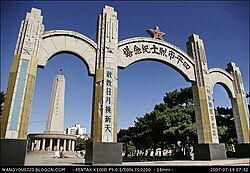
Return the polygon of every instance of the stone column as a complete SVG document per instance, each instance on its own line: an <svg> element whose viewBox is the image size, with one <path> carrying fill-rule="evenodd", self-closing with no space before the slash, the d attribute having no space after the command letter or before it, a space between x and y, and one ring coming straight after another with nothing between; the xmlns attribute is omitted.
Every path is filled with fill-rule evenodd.
<svg viewBox="0 0 250 173"><path fill-rule="evenodd" d="M189 38L187 45L188 54L194 59L195 65L195 73L196 81L192 83L192 88L196 121L197 130L198 138L198 143L201 144L194 147L194 151L195 159L200 160L207 160L222 159L226 158L225 145L219 143L216 120L214 109L213 97L212 93L213 93L210 83L208 73L208 69L206 57L204 44L202 40L200 39L198 35L193 34ZM202 152L206 150L208 152Z"/></svg>
<svg viewBox="0 0 250 173"><path fill-rule="evenodd" d="M63 147L63 151L66 151L66 139L64 139Z"/></svg>
<svg viewBox="0 0 250 173"><path fill-rule="evenodd" d="M57 139L57 151L60 151L60 139Z"/></svg>
<svg viewBox="0 0 250 173"><path fill-rule="evenodd" d="M42 146L42 150L45 150L46 139L43 139Z"/></svg>
<svg viewBox="0 0 250 173"><path fill-rule="evenodd" d="M40 150L41 146L40 148L41 144L41 140L38 139L37 141L36 150L39 151L40 151Z"/></svg>
<svg viewBox="0 0 250 173"><path fill-rule="evenodd" d="M233 112L237 136L238 143L249 143L249 137L250 133L249 128L249 118L250 120L248 106L247 102L246 95L240 70L235 64L235 63L230 62L228 65L227 71L233 76L233 83L235 94L235 98L231 98L231 100Z"/></svg>
<svg viewBox="0 0 250 173"><path fill-rule="evenodd" d="M68 143L68 151L71 151L71 140L69 140Z"/></svg>
<svg viewBox="0 0 250 173"><path fill-rule="evenodd" d="M108 163L113 164L122 164L122 155L121 150L122 144L117 144L117 90L118 70L117 66L118 46L118 26L117 13L115 12L113 7L105 6L102 12L99 16L98 20L97 37L97 45L96 68L94 82L94 86L92 118L91 138L91 142L87 144L86 155L86 164L99 164L103 163L104 164Z"/></svg>
<svg viewBox="0 0 250 173"><path fill-rule="evenodd" d="M49 150L49 151L53 151L53 139L50 139Z"/></svg>
<svg viewBox="0 0 250 173"><path fill-rule="evenodd" d="M105 6L101 15L99 15L98 23L97 40L97 44L98 48L96 60L96 75L94 81L94 100L93 104L91 138L92 142L117 142L117 75L117 57L118 35L118 25L117 14L112 7Z"/></svg>
<svg viewBox="0 0 250 173"><path fill-rule="evenodd" d="M34 151L34 139L32 139L31 151Z"/></svg>
<svg viewBox="0 0 250 173"><path fill-rule="evenodd" d="M26 18L22 23L20 29L18 37L13 61L10 72L5 102L2 115L1 126L1 138L22 139L27 139L27 131L33 94L36 75L38 61L38 57L40 46L42 39L42 35L44 31L44 26L42 22L41 10L36 9L32 7L31 13L27 13Z"/></svg>
<svg viewBox="0 0 250 173"><path fill-rule="evenodd" d="M75 151L75 142L76 141L72 140L72 151Z"/></svg>
<svg viewBox="0 0 250 173"><path fill-rule="evenodd" d="M192 84L192 89L193 95L196 120L198 139L199 144L206 143L208 144L213 143L219 143L218 136L217 128L214 110L213 98L212 94L212 90L210 86L209 78L207 72L208 69L207 64L205 50L203 42L198 35L193 34L193 35L189 37L189 41L187 43L188 54L194 58L195 64L195 70L196 82Z"/></svg>
<svg viewBox="0 0 250 173"><path fill-rule="evenodd" d="M242 76L239 68L235 64L235 63L230 62L228 65L227 71L232 75L233 79L233 83L235 95L235 98L231 98L232 107L234 118L235 125L237 136L238 143L235 147L236 154L236 158L249 158L250 156L250 143L249 138L250 134L249 123L250 117L248 107L245 90L244 88Z"/></svg>

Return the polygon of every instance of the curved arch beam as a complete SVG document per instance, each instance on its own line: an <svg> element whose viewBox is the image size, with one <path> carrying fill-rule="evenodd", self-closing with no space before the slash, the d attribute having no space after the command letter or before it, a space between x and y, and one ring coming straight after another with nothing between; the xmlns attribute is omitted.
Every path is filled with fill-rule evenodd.
<svg viewBox="0 0 250 173"><path fill-rule="evenodd" d="M130 65L136 62L143 60L153 60L162 62L172 67L176 70L188 81L195 81L194 61L192 58L179 48L167 42L162 41L151 38L137 37L135 38L127 39L120 42L119 41L118 48L118 67L123 68L125 68Z"/></svg>
<svg viewBox="0 0 250 173"><path fill-rule="evenodd" d="M219 68L211 68L213 69L209 69L208 71L210 83L210 87L213 89L215 84L219 84L223 87L224 87L228 94L230 98L235 98L235 95L233 85L233 79L231 75L226 70Z"/></svg>
<svg viewBox="0 0 250 173"><path fill-rule="evenodd" d="M38 65L40 67L45 67L47 64L48 60L52 57L56 55L64 52L69 53L75 55L81 59L86 65L88 69L89 73L89 75L94 75L95 73L95 64L97 45L96 43L87 37L79 33L71 31L63 30L51 30L53 31L48 31L43 33L41 46L39 54Z"/></svg>

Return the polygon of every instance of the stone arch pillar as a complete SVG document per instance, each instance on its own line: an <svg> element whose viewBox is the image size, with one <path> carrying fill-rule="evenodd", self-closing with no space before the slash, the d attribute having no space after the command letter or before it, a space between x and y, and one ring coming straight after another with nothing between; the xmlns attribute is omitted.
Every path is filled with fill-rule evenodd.
<svg viewBox="0 0 250 173"><path fill-rule="evenodd" d="M113 7L105 6L102 12L99 16L98 20L97 35L97 48L96 65L96 69L94 81L94 88L92 112L91 143L87 144L86 157L86 163L89 164L113 163L120 164L122 163L122 145L117 143L117 85L118 70L117 66L118 46L118 27L117 12L115 12Z"/></svg>
<svg viewBox="0 0 250 173"><path fill-rule="evenodd" d="M233 86L235 94L235 98L231 98L232 107L233 111L234 119L236 130L238 143L241 144L248 143L249 145L249 137L250 133L249 128L249 119L250 119L248 107L246 98L246 94L244 88L243 82L240 70L235 64L235 63L230 62L228 65L227 71L232 75L233 79Z"/></svg>
<svg viewBox="0 0 250 173"><path fill-rule="evenodd" d="M240 70L235 64L235 63L230 62L227 66L227 71L232 75L233 79L233 86L235 94L235 97L232 97L231 100L234 118L234 120L237 136L238 143L235 147L235 154L237 158L249 158L250 156L250 143L249 138L250 134L249 125L250 118L249 113L247 102L246 95Z"/></svg>
<svg viewBox="0 0 250 173"><path fill-rule="evenodd" d="M189 38L187 45L187 50L189 55L194 58L195 66L195 75L196 81L192 83L192 88L194 103L194 107L195 111L198 140L199 145L194 148L194 153L195 159L209 160L218 159L222 159L226 158L225 145L223 144L219 144L217 128L215 116L213 99L212 90L209 79L208 69L206 57L204 44L202 39L200 39L198 35L193 34ZM208 152L202 152L206 150Z"/></svg>
<svg viewBox="0 0 250 173"><path fill-rule="evenodd" d="M117 142L116 126L117 106L117 72L118 74L117 65L117 58L118 36L118 25L117 14L112 7L105 6L101 15L100 14L98 19L97 42L97 48L98 46L96 61L96 75L94 81L94 97L92 121L92 129L91 138L93 142Z"/></svg>
<svg viewBox="0 0 250 173"><path fill-rule="evenodd" d="M36 76L37 67L39 52L41 41L41 37L44 30L44 26L42 22L43 17L41 15L41 11L37 9L32 8L31 13L27 13L26 18L22 23L20 29L16 46L13 62L11 67L7 90L6 94L6 98L3 110L1 125L1 138L18 139L27 139L27 130L33 93L35 80Z"/></svg>
<svg viewBox="0 0 250 173"><path fill-rule="evenodd" d="M22 21L21 26L19 32L13 60L9 76L8 84L6 94L6 98L3 109L1 123L0 127L1 145L3 149L1 153L2 158L12 158L10 159L1 159L2 165L13 165L17 166L20 165L24 165L25 155L26 155L27 135L27 131L33 94L37 68L42 33L44 32L44 26L42 22L41 10L36 9L32 8L31 12L26 14L26 19ZM10 150L10 146L14 148ZM18 150L14 149L18 148Z"/></svg>

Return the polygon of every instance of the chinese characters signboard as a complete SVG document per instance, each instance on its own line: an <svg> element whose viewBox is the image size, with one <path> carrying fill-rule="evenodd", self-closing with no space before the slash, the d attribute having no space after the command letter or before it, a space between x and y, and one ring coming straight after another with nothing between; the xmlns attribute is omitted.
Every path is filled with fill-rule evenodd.
<svg viewBox="0 0 250 173"><path fill-rule="evenodd" d="M212 94L208 86L206 90L207 94L208 104L209 114L210 124L212 132L212 138L214 143L219 143L218 139L218 135L216 121L215 116L213 103Z"/></svg>
<svg viewBox="0 0 250 173"><path fill-rule="evenodd" d="M138 55L143 53L150 54L154 54L159 55L165 58L169 58L169 60L175 60L176 62L176 64L182 64L185 68L186 70L190 69L191 66L189 64L181 55L177 53L173 50L171 49L169 50L165 47L161 47L158 45L154 44L150 46L150 44L142 44L140 47L136 45L135 44L131 50L128 45L121 50L123 50L123 54L127 57L133 57L134 55Z"/></svg>
<svg viewBox="0 0 250 173"><path fill-rule="evenodd" d="M113 126L114 112L113 105L114 107L113 89L113 79L114 75L113 73L113 69L109 68L105 68L104 73L104 92L103 109L102 120L103 125L102 134L102 142L113 142Z"/></svg>
<svg viewBox="0 0 250 173"><path fill-rule="evenodd" d="M166 62L166 63L182 73L183 75L187 77L187 80L191 81L195 81L194 66L194 60L186 54L180 49L166 42L162 42L153 40L149 40L148 38L137 38L137 40L128 40L124 42L119 43L119 57L118 66L124 68L133 63L137 61L143 60L146 59L157 60L162 62Z"/></svg>

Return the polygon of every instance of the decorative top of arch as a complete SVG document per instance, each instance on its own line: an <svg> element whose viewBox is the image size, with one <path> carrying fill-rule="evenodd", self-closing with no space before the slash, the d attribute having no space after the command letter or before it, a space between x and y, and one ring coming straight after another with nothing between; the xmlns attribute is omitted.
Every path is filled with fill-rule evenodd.
<svg viewBox="0 0 250 173"><path fill-rule="evenodd" d="M225 70L221 68L212 68L208 70L208 74L214 73L217 72L222 74L229 78L231 80L233 80L233 78L230 73L229 73Z"/></svg>
<svg viewBox="0 0 250 173"><path fill-rule="evenodd" d="M215 84L219 84L223 87L224 87L228 94L230 98L235 98L235 94L233 84L233 78L230 73L229 74L226 70L219 68L212 68L208 70L209 79L210 83L210 87L213 89Z"/></svg>
<svg viewBox="0 0 250 173"><path fill-rule="evenodd" d="M125 68L131 64L132 64L138 61L145 60L152 60L159 61L171 66L172 67L180 73L181 73L184 78L188 81L195 81L194 65L194 61L189 55L179 48L167 42L151 38L139 37L135 37L137 38L132 38L121 41L118 44L118 67L123 68Z"/></svg>
<svg viewBox="0 0 250 173"><path fill-rule="evenodd" d="M41 67L45 67L49 59L58 54L63 53L68 53L73 54L80 58L86 65L88 69L90 75L93 75L95 72L95 61L96 55L97 45L94 41L87 37L77 32L64 30L52 30L50 31L45 32L42 36L42 40L40 52L38 62L38 66Z"/></svg>
<svg viewBox="0 0 250 173"><path fill-rule="evenodd" d="M42 37L42 39L45 39L47 37L59 35L70 36L74 37L79 38L84 41L85 41L90 44L93 48L97 49L97 45L96 42L95 42L89 38L85 36L80 33L74 31L64 30L51 30L49 31L45 31Z"/></svg>

